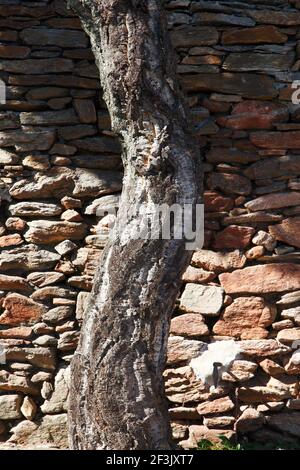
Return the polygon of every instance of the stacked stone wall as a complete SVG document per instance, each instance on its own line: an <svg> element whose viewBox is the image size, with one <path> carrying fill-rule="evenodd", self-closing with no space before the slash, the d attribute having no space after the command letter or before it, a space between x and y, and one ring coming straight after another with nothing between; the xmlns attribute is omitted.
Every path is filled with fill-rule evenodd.
<svg viewBox="0 0 300 470"><path fill-rule="evenodd" d="M205 168L205 247L193 255L192 263L184 275L184 285L172 318L167 367L165 374L174 438L185 447L194 447L201 438L217 440L219 435L271 442L284 439L293 445L300 439L300 398L299 394L300 346L300 107L296 102L300 63L300 4L298 0L216 1L170 0L166 5L169 27L178 59L178 75L185 90ZM112 216L101 218L107 208L117 207L122 184L122 168L119 142L111 131L108 112L102 99L99 78L88 40L77 19L62 0L0 0L0 78L6 87L6 103L0 105L0 342L5 351L0 357L0 439L3 445L67 448L66 418L70 361L76 347L86 301L92 286L93 277L112 223ZM227 371L221 371L217 388L211 389L196 378L189 364L191 359L202 354L210 343L233 339L239 344L240 354Z"/></svg>

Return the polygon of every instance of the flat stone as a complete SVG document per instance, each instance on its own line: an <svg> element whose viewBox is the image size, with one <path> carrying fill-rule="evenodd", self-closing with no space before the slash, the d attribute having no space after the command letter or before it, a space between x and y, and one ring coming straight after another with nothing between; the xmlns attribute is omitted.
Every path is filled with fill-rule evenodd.
<svg viewBox="0 0 300 470"><path fill-rule="evenodd" d="M269 26L265 25L263 26L258 26L250 28L245 28L237 30L233 30L225 31L222 36L222 43L227 45L240 44L280 44L284 43L288 40L288 36L282 33L279 29L272 25Z"/></svg>
<svg viewBox="0 0 300 470"><path fill-rule="evenodd" d="M70 306L61 306L50 309L43 316L43 321L45 321L51 324L55 324L65 320L71 317L74 312L74 309Z"/></svg>
<svg viewBox="0 0 300 470"><path fill-rule="evenodd" d="M216 277L215 273L211 271L207 271L201 268L196 268L192 266L188 266L182 277L183 282L194 283L204 283L208 282L212 280Z"/></svg>
<svg viewBox="0 0 300 470"><path fill-rule="evenodd" d="M263 386L256 386L252 387L240 387L238 390L238 399L242 402L248 404L253 404L280 401L290 396L289 392L285 390L279 390L274 388Z"/></svg>
<svg viewBox="0 0 300 470"><path fill-rule="evenodd" d="M218 33L216 28L204 27L200 28L190 27L186 27L182 28L178 28L171 31L171 42L175 48L181 47L186 48L198 46L211 45L215 45L218 40Z"/></svg>
<svg viewBox="0 0 300 470"><path fill-rule="evenodd" d="M44 287L49 285L58 283L64 280L65 276L61 273L53 271L54 272L42 272L44 273L36 272L30 273L27 277L27 281L34 285L38 287Z"/></svg>
<svg viewBox="0 0 300 470"><path fill-rule="evenodd" d="M0 253L0 269L4 271L20 269L23 271L34 271L48 269L53 267L60 259L60 255L46 250L42 250L36 245L30 244L22 247L11 250L7 250Z"/></svg>
<svg viewBox="0 0 300 470"><path fill-rule="evenodd" d="M279 214L275 214L262 211L256 211L256 212L244 214L233 216L228 216L224 217L223 221L224 225L237 224L248 224L252 223L255 224L263 222L280 222L283 218L283 216Z"/></svg>
<svg viewBox="0 0 300 470"><path fill-rule="evenodd" d="M300 24L300 13L297 11L278 11L263 9L261 10L247 10L247 14L257 22L264 24L269 24L281 26L296 26Z"/></svg>
<svg viewBox="0 0 300 470"><path fill-rule="evenodd" d="M121 147L119 142L116 138L108 137L91 137L80 140L72 140L69 144L73 145L80 150L85 151L99 153L121 153Z"/></svg>
<svg viewBox="0 0 300 470"><path fill-rule="evenodd" d="M219 189L224 192L228 194L232 194L247 195L251 193L251 183L248 179L243 176L237 174L223 173L210 173L208 180L208 184L211 189Z"/></svg>
<svg viewBox="0 0 300 470"><path fill-rule="evenodd" d="M293 218L284 219L280 224L269 226L269 230L272 236L281 241L295 247L300 248L300 240L299 236L300 226L300 217L295 217Z"/></svg>
<svg viewBox="0 0 300 470"><path fill-rule="evenodd" d="M2 274L0 274L0 290L9 291L30 292L32 291L32 287L30 285L26 280L21 277L15 276L10 276Z"/></svg>
<svg viewBox="0 0 300 470"><path fill-rule="evenodd" d="M56 125L75 124L78 122L78 118L75 113L73 109L69 109L67 110L53 111L31 112L22 112L20 115L21 125Z"/></svg>
<svg viewBox="0 0 300 470"><path fill-rule="evenodd" d="M300 266L296 264L284 263L273 263L275 264L253 266L247 267L241 270L237 270L232 273L224 273L219 276L220 280L222 286L227 294L236 293L248 293L252 294L275 293L296 290L300 289Z"/></svg>
<svg viewBox="0 0 300 470"><path fill-rule="evenodd" d="M233 53L229 54L222 66L225 70L236 72L245 72L256 71L269 73L272 72L289 70L294 63L295 55L293 52L284 55L278 54L259 53L251 52L244 52L240 53Z"/></svg>
<svg viewBox="0 0 300 470"><path fill-rule="evenodd" d="M24 241L20 234L11 234L9 235L5 235L1 237L0 238L0 248L6 248L23 244Z"/></svg>
<svg viewBox="0 0 300 470"><path fill-rule="evenodd" d="M251 18L242 16L232 15L222 13L206 12L199 13L195 13L193 16L193 21L197 24L212 24L220 26L254 26L255 22Z"/></svg>
<svg viewBox="0 0 300 470"><path fill-rule="evenodd" d="M240 150L236 148L231 148L213 147L207 152L206 157L206 161L213 163L240 163L245 164L255 162L259 159L259 155L254 152Z"/></svg>
<svg viewBox="0 0 300 470"><path fill-rule="evenodd" d="M227 253L223 252L217 252L209 250L199 250L194 253L192 259L192 266L200 267L208 271L214 272L218 274L225 271L230 271L235 269L239 269L243 268L247 261L245 256L239 250L235 250Z"/></svg>
<svg viewBox="0 0 300 470"><path fill-rule="evenodd" d="M223 397L218 399L202 403L197 406L197 410L198 414L206 416L207 415L211 415L228 412L234 409L234 404L230 398L228 397Z"/></svg>
<svg viewBox="0 0 300 470"><path fill-rule="evenodd" d="M272 339L261 339L257 340L243 340L238 343L241 349L242 353L252 358L270 357L279 355L284 354L290 351L290 349L277 341Z"/></svg>
<svg viewBox="0 0 300 470"><path fill-rule="evenodd" d="M208 74L186 75L182 76L180 80L184 88L188 92L212 92L234 94L250 99L270 99L275 97L278 93L274 87L274 81L270 77L257 74L239 73L234 74L224 72L226 73L212 74Z"/></svg>
<svg viewBox="0 0 300 470"><path fill-rule="evenodd" d="M250 134L250 139L251 143L260 148L271 149L281 149L285 150L290 149L300 149L300 131L274 132L265 132L262 131L258 132L254 132Z"/></svg>
<svg viewBox="0 0 300 470"><path fill-rule="evenodd" d="M51 58L49 59L36 59L14 60L2 60L0 64L0 71L1 71L19 74L27 74L29 70L31 74L42 74L46 71L50 74L57 74L65 72L72 72L74 65L72 60L63 58Z"/></svg>
<svg viewBox="0 0 300 470"><path fill-rule="evenodd" d="M73 289L56 286L48 286L39 289L34 292L31 297L35 300L39 300L44 301L46 300L55 298L55 297L71 299L76 298L77 294L77 292Z"/></svg>
<svg viewBox="0 0 300 470"><path fill-rule="evenodd" d="M16 327L0 330L0 338L15 338L28 339L31 337L32 333L32 328L23 326L21 327Z"/></svg>
<svg viewBox="0 0 300 470"><path fill-rule="evenodd" d="M14 204L9 205L9 211L13 216L30 217L54 217L62 213L62 209L60 205L48 203L36 202L24 202L26 201Z"/></svg>
<svg viewBox="0 0 300 470"><path fill-rule="evenodd" d="M286 305L291 305L300 301L300 291L295 291L297 292L293 292L285 294L284 294L276 304L285 306Z"/></svg>
<svg viewBox="0 0 300 470"><path fill-rule="evenodd" d="M72 191L74 187L73 174L69 169L63 168L54 168L45 173L38 173L33 180L21 180L15 183L10 189L10 193L13 198L22 200L27 199L40 199L58 197Z"/></svg>
<svg viewBox="0 0 300 470"><path fill-rule="evenodd" d="M217 234L213 243L214 248L218 250L229 249L241 249L245 248L250 244L252 237L255 233L255 229L251 227L246 227L235 225L230 225L221 231L217 233Z"/></svg>
<svg viewBox="0 0 300 470"><path fill-rule="evenodd" d="M27 242L31 243L46 244L52 244L57 243L63 241L67 239L72 240L83 240L87 232L87 228L85 224L72 222L60 221L62 222L54 221L35 220L35 221L28 222L29 230L25 232L24 236Z"/></svg>
<svg viewBox="0 0 300 470"><path fill-rule="evenodd" d="M207 347L206 343L200 341L192 340L187 339L179 336L169 336L168 347L167 364L174 364L191 360L191 359L200 355Z"/></svg>
<svg viewBox="0 0 300 470"><path fill-rule="evenodd" d="M240 337L243 339L259 339L267 337L268 332L265 328L271 325L276 316L276 309L265 302L263 298L259 297L241 297L234 300L232 304L226 307L220 318L213 327L213 332L218 335L223 336L229 336Z"/></svg>
<svg viewBox="0 0 300 470"><path fill-rule="evenodd" d="M190 283L186 284L185 288L180 300L180 308L187 312L195 313L199 313L204 315L213 316L218 315L222 307L223 303L224 292L222 288L214 286L203 286L198 284Z"/></svg>
<svg viewBox="0 0 300 470"><path fill-rule="evenodd" d="M6 356L7 360L11 361L28 362L33 365L39 368L46 369L54 370L56 366L56 357L54 351L50 348L9 348L6 352Z"/></svg>
<svg viewBox="0 0 300 470"><path fill-rule="evenodd" d="M89 170L80 168L82 169L76 169L76 178L75 187L72 194L76 197L83 197L90 196L90 197L103 195L118 192L122 189L122 173L118 172L109 171L105 171Z"/></svg>
<svg viewBox="0 0 300 470"><path fill-rule="evenodd" d="M49 130L45 129L46 130L35 131L37 132L32 131L14 130L12 131L0 132L0 145L4 147L10 147L14 146L17 152L18 151L24 152L22 151L48 150L53 144L55 140L55 133L53 130Z"/></svg>
<svg viewBox="0 0 300 470"><path fill-rule="evenodd" d="M217 119L217 123L222 126L236 130L247 129L272 129L276 123L284 122L289 119L289 112L287 106L277 103L267 103L259 101L244 101L234 106L230 116L223 116Z"/></svg>
<svg viewBox="0 0 300 470"><path fill-rule="evenodd" d="M258 180L284 176L295 175L300 174L300 160L298 156L294 155L286 155L280 157L264 159L263 161L258 162L251 165L246 169L244 173L248 178Z"/></svg>
<svg viewBox="0 0 300 470"><path fill-rule="evenodd" d="M172 319L171 322L170 333L176 335L174 336L193 337L204 336L209 334L209 330L203 319L202 315L198 314L183 314Z"/></svg>
<svg viewBox="0 0 300 470"><path fill-rule="evenodd" d="M17 325L21 323L33 323L39 320L42 316L47 310L47 307L32 300L20 294L15 293L11 294L8 294L4 300L3 304L4 312L0 317L0 324Z"/></svg>
<svg viewBox="0 0 300 470"><path fill-rule="evenodd" d="M10 374L9 372L2 370L0 373L0 391L20 392L26 394L37 396L39 392L38 388L33 384L31 382L28 377L14 374Z"/></svg>
<svg viewBox="0 0 300 470"><path fill-rule="evenodd" d="M300 328L298 327L299 328L294 328L286 329L279 331L277 335L277 340L282 343L289 346L292 346L294 342L296 342L300 344Z"/></svg>
<svg viewBox="0 0 300 470"><path fill-rule="evenodd" d="M223 416L217 417L211 416L213 417L204 417L203 422L204 426L205 426L210 429L218 429L223 428L232 427L236 419L232 416Z"/></svg>
<svg viewBox="0 0 300 470"><path fill-rule="evenodd" d="M21 395L17 395L13 394L11 395L1 395L0 398L0 419L3 420L12 420L21 418L21 414L20 409L22 401L22 399Z"/></svg>
<svg viewBox="0 0 300 470"><path fill-rule="evenodd" d="M30 45L43 46L47 46L47 47L52 45L59 46L63 48L74 48L74 45L79 48L88 46L88 39L84 32L80 31L76 31L67 29L35 28L27 28L29 29L24 29L20 32L20 36L22 40L26 44ZM43 69L48 73L48 68Z"/></svg>
<svg viewBox="0 0 300 470"><path fill-rule="evenodd" d="M295 191L286 192L270 194L266 194L248 202L244 206L252 211L265 210L274 209L278 209L284 207L296 206L300 204L300 193Z"/></svg>

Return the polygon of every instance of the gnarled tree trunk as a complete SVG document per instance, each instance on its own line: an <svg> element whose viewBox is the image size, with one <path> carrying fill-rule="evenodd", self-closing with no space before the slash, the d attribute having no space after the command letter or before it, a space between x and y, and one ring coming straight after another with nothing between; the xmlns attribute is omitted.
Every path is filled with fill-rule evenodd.
<svg viewBox="0 0 300 470"><path fill-rule="evenodd" d="M172 443L162 376L165 360L170 317L180 286L180 276L190 261L191 252L186 250L185 240L135 239L134 230L141 222L139 212L135 210L141 203L150 213L155 204L197 204L201 183L200 158L188 129L185 107L177 84L174 59L170 45L161 0L71 0L70 5L80 17L84 28L90 37L114 131L118 134L123 146L123 161L125 173L119 215L109 242L105 249L95 281L91 300L87 309L79 345L72 363L72 378L69 417L70 444L72 449L171 449Z"/></svg>

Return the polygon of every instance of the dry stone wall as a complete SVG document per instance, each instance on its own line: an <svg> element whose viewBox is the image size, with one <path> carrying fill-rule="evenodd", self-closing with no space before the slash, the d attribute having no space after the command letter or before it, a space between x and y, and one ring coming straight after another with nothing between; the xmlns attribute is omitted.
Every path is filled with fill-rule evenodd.
<svg viewBox="0 0 300 470"><path fill-rule="evenodd" d="M247 435L250 440L265 442L285 439L293 445L300 439L300 399L299 390L300 354L297 343L300 339L300 106L292 103L293 83L300 78L300 2L296 0L207 1L171 0L166 5L172 40L178 55L178 73L188 97L197 138L205 160L206 243L203 249L194 254L191 265L184 275L184 285L172 320L167 367L165 374L174 438L188 449L203 437L216 441L221 434L233 439ZM66 423L69 371L68 366L77 343L86 300L92 287L93 276L114 217L101 217L105 210L117 206L122 184L122 169L119 143L111 131L108 113L102 99L99 79L87 38L78 21L62 0L0 0L0 78L6 85L7 101L0 108L0 341L7 353L0 355L0 435L1 445L67 448ZM218 387L213 390L196 378L189 364L191 359L202 354L212 342L233 339L240 345L240 354L227 371L222 371Z"/></svg>

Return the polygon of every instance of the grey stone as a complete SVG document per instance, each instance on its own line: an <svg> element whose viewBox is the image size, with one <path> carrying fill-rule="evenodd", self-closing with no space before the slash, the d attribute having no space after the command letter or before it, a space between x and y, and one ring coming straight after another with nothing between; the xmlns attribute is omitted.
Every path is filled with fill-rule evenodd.
<svg viewBox="0 0 300 470"><path fill-rule="evenodd" d="M75 187L73 191L73 196L79 197L94 196L98 196L118 192L122 189L122 179L123 175L119 172L107 171L101 171L80 169L76 169L76 174Z"/></svg>
<svg viewBox="0 0 300 470"><path fill-rule="evenodd" d="M21 414L20 409L22 401L22 399L21 395L18 395L14 394L12 395L1 395L0 398L0 419L5 420L12 420L21 418Z"/></svg>
<svg viewBox="0 0 300 470"><path fill-rule="evenodd" d="M80 48L88 46L88 39L86 35L81 31L77 31L65 29L35 28L29 28L21 30L20 36L24 43L29 45L44 46L48 46L52 45L59 46L63 48L72 48L76 47ZM44 70L47 72L47 69Z"/></svg>
<svg viewBox="0 0 300 470"><path fill-rule="evenodd" d="M62 208L60 205L48 203L36 202L27 202L23 201L25 202L21 202L14 204L10 204L9 209L10 213L14 216L29 217L53 217L62 214Z"/></svg>
<svg viewBox="0 0 300 470"><path fill-rule="evenodd" d="M29 244L22 247L11 250L5 250L0 253L0 269L4 271L20 269L24 271L42 270L52 268L60 259L60 255L47 250L41 250L37 245Z"/></svg>
<svg viewBox="0 0 300 470"><path fill-rule="evenodd" d="M197 284L191 283L187 283L185 289L180 300L180 308L187 312L195 313L199 313L204 315L213 316L218 315L222 307L223 303L224 291L221 287L213 286L204 286Z"/></svg>

